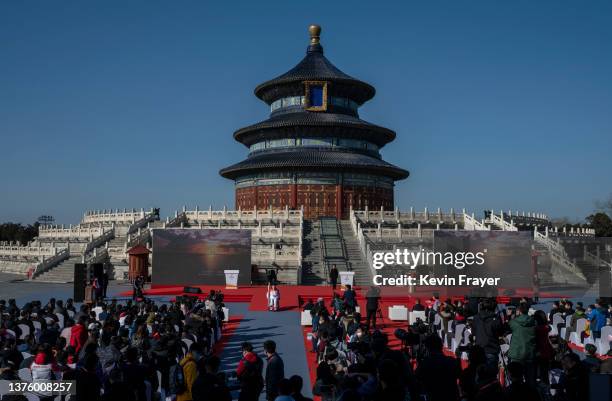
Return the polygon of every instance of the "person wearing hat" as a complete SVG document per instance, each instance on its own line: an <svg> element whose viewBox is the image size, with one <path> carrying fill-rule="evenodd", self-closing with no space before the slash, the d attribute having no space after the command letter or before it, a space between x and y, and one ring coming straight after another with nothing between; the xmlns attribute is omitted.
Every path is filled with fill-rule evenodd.
<svg viewBox="0 0 612 401"><path fill-rule="evenodd" d="M0 380L15 381L21 381L18 375L18 370L20 363L21 356L19 352L15 350L11 350L4 354L2 360L2 364L0 370ZM22 395L3 395L2 400L5 401L27 401L26 397Z"/></svg>

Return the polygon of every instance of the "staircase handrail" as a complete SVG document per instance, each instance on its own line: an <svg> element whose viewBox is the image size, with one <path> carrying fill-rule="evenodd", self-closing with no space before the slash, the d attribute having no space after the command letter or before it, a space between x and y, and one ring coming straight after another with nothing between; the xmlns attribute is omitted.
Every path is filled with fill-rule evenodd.
<svg viewBox="0 0 612 401"><path fill-rule="evenodd" d="M511 222L506 221L504 218L497 215L492 211L490 213L490 219L492 223L499 227L504 231L518 231L518 228Z"/></svg>
<svg viewBox="0 0 612 401"><path fill-rule="evenodd" d="M150 240L151 236L151 230L148 228L143 229L145 230L141 230L140 234L134 236L130 235L128 235L127 247L130 248L140 244L145 244Z"/></svg>
<svg viewBox="0 0 612 401"><path fill-rule="evenodd" d="M584 259L589 262L599 267L602 265L607 267L612 268L612 262L608 262L608 261L588 251L584 251Z"/></svg>
<svg viewBox="0 0 612 401"><path fill-rule="evenodd" d="M554 251L567 258L567 253L562 245L558 242L553 240L547 235L541 233L534 229L534 240L544 245L548 248Z"/></svg>
<svg viewBox="0 0 612 401"><path fill-rule="evenodd" d="M89 253L94 249L99 247L103 245L107 242L114 238L115 234L114 228L109 229L111 230L106 231L101 235L95 238L88 243L83 253L83 254L87 255Z"/></svg>
<svg viewBox="0 0 612 401"><path fill-rule="evenodd" d="M587 282L587 279L578 266L566 257L552 250L551 249L550 255L552 260L558 263L564 267L569 271L583 280Z"/></svg>
<svg viewBox="0 0 612 401"><path fill-rule="evenodd" d="M155 221L158 216L157 214L153 212L149 212L142 218L138 220L131 224L130 225L127 231L127 234L133 234L133 233L138 231L139 228L143 228L148 226L149 222L154 221Z"/></svg>
<svg viewBox="0 0 612 401"><path fill-rule="evenodd" d="M85 255L85 262L88 263L98 263L103 262L107 260L109 256L108 251L108 249L104 248L102 248L99 252L97 247L90 253Z"/></svg>
<svg viewBox="0 0 612 401"><path fill-rule="evenodd" d="M64 248L55 255L47 259L43 259L40 263L36 265L30 277L32 279L47 271L58 264L70 257L70 252L68 248Z"/></svg>
<svg viewBox="0 0 612 401"><path fill-rule="evenodd" d="M464 222L464 229L468 230L479 231L490 231L490 227L488 227L483 223L472 216L464 212L463 214Z"/></svg>
<svg viewBox="0 0 612 401"><path fill-rule="evenodd" d="M560 243L553 240L546 235L534 230L534 240L538 242L547 247L550 252L551 259L558 263L577 276L586 281L586 278L578 266L573 262L569 258L564 248Z"/></svg>
<svg viewBox="0 0 612 401"><path fill-rule="evenodd" d="M165 226L166 228L173 227L180 227L182 222L183 223L187 221L188 221L187 216L185 212L180 212L182 213L177 213L174 218L167 221Z"/></svg>

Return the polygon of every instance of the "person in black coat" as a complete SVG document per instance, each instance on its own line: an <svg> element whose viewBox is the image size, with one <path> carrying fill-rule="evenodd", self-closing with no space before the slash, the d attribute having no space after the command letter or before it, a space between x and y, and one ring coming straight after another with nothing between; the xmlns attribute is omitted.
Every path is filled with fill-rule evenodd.
<svg viewBox="0 0 612 401"><path fill-rule="evenodd" d="M379 287L371 286L366 295L366 324L368 332L371 326L375 331L376 327L376 313L379 308L380 291ZM372 320L372 326L369 325Z"/></svg>
<svg viewBox="0 0 612 401"><path fill-rule="evenodd" d="M427 395L427 399L431 401L446 401L457 400L459 395L457 383L461 370L461 368L458 360L454 358L445 356L442 351L443 347L442 339L436 334L432 334L424 340L424 344L430 355L423 359L417 368L416 375L422 386L422 392Z"/></svg>
<svg viewBox="0 0 612 401"><path fill-rule="evenodd" d="M203 364L199 363L199 374L192 387L192 397L193 401L204 401L208 400L223 401L232 401L231 393L226 385L223 377L218 374L218 370L220 365L220 359L216 356L212 356L212 357L205 359Z"/></svg>
<svg viewBox="0 0 612 401"><path fill-rule="evenodd" d="M497 367L500 349L499 338L502 334L503 326L499 317L495 312L495 302L490 299L485 299L482 303L479 312L474 316L472 324L472 333L475 339L475 344L484 349L488 365Z"/></svg>
<svg viewBox="0 0 612 401"><path fill-rule="evenodd" d="M330 280L333 290L335 290L337 286L337 282L339 274L339 272L336 266L337 265L332 265L332 267L329 272Z"/></svg>
<svg viewBox="0 0 612 401"><path fill-rule="evenodd" d="M266 399L269 401L274 401L278 395L278 386L281 380L284 379L284 363L280 356L276 352L276 346L275 342L271 340L266 340L263 345L267 359L267 363L265 376L266 392Z"/></svg>

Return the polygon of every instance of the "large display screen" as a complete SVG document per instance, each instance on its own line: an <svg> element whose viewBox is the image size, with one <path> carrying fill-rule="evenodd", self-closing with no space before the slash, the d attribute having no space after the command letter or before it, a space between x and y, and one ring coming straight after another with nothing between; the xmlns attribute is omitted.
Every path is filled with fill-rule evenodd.
<svg viewBox="0 0 612 401"><path fill-rule="evenodd" d="M154 229L153 237L152 285L225 285L225 279L224 270L239 270L238 285L250 284L251 278L251 230L227 229Z"/></svg>

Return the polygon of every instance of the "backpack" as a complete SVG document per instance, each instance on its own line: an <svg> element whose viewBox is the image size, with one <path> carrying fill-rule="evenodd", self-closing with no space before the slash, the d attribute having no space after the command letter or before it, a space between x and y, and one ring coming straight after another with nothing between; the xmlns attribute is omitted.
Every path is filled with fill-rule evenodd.
<svg viewBox="0 0 612 401"><path fill-rule="evenodd" d="M178 363L170 367L169 373L170 379L169 386L170 394L179 394L183 393L186 389L185 380L183 369L181 365Z"/></svg>

